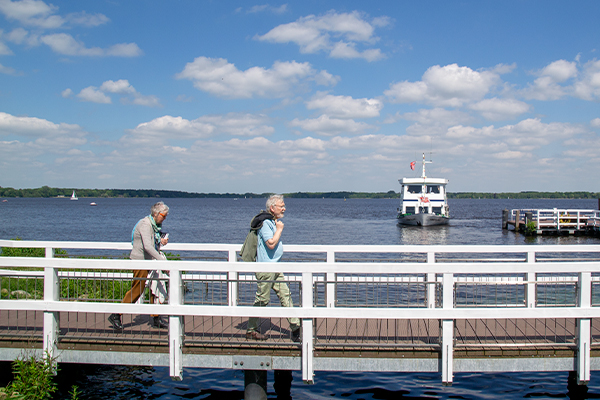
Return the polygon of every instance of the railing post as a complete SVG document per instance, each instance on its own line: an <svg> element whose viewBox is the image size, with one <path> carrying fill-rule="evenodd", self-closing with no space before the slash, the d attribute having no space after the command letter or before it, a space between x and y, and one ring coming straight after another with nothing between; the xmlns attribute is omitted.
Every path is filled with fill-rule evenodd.
<svg viewBox="0 0 600 400"><path fill-rule="evenodd" d="M51 311L44 311L43 318L43 346L44 352L43 357L49 356L48 357L53 358L57 356L57 345L59 333L59 313ZM56 267L50 266L46 266L44 269L44 302L58 302L60 297L58 271ZM54 249L48 246L45 250L45 256L48 260L54 257Z"/></svg>
<svg viewBox="0 0 600 400"><path fill-rule="evenodd" d="M591 335L591 322L590 318L581 318L577 320L578 336L577 371L577 384L584 385L590 381L590 372L591 364L590 357ZM581 308L591 308L591 272L580 272L578 282L578 306Z"/></svg>
<svg viewBox="0 0 600 400"><path fill-rule="evenodd" d="M526 277L527 284L526 285L526 292L525 294L526 298L525 300L527 308L536 308L536 284L537 274L534 272L527 272ZM535 257L535 251L527 251L527 262L528 264L536 262Z"/></svg>
<svg viewBox="0 0 600 400"><path fill-rule="evenodd" d="M170 375L172 379L182 380L183 360L182 348L183 344L183 336L184 332L183 327L183 316L173 315L169 315L169 357ZM183 305L183 300L182 271L178 269L171 269L169 283L169 305Z"/></svg>
<svg viewBox="0 0 600 400"><path fill-rule="evenodd" d="M427 292L427 308L435 308L436 292L436 287L434 282L436 282L436 273L427 273L426 278L427 284L426 288ZM435 264L435 252L427 252L427 264Z"/></svg>
<svg viewBox="0 0 600 400"><path fill-rule="evenodd" d="M442 383L445 385L451 385L453 380L453 345L454 323L453 319L444 319L442 322L442 346L441 363ZM443 288L443 310L450 310L454 308L454 282L452 273L444 273L442 278Z"/></svg>
<svg viewBox="0 0 600 400"><path fill-rule="evenodd" d="M230 307L235 307L238 305L239 293L239 272L229 271L228 274L228 303ZM229 255L228 262L237 262L237 252L234 250L230 250Z"/></svg>
<svg viewBox="0 0 600 400"><path fill-rule="evenodd" d="M302 378L304 382L310 384L314 383L314 364L313 353L314 349L313 326L313 318L302 318ZM302 272L302 308L309 309L313 308L314 289L313 282L313 277L312 272Z"/></svg>
<svg viewBox="0 0 600 400"><path fill-rule="evenodd" d="M334 308L336 303L336 288L337 274L329 272L326 275L326 294L325 292L326 300L326 308ZM331 250L327 250L327 258L326 263L335 263L335 252Z"/></svg>

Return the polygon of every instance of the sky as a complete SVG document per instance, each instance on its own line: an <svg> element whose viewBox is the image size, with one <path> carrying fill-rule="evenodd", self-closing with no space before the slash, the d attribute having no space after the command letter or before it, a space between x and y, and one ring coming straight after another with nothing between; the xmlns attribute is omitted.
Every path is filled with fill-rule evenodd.
<svg viewBox="0 0 600 400"><path fill-rule="evenodd" d="M400 191L399 178L420 176L419 168L410 170L410 162L427 157L427 176L449 179L448 192L600 191L600 1L509 0L503 1L299 1L295 2L114 0L74 1L0 0L0 186L19 188L54 187L175 190L206 193L322 192L341 191L381 192Z"/></svg>

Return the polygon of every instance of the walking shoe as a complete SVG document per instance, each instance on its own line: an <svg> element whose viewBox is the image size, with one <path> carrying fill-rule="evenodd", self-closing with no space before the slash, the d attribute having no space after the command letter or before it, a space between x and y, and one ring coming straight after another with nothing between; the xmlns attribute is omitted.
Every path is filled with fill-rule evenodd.
<svg viewBox="0 0 600 400"><path fill-rule="evenodd" d="M161 320L160 316L153 316L155 317L151 317L149 322L150 326L161 329L168 328L168 323L165 322Z"/></svg>
<svg viewBox="0 0 600 400"><path fill-rule="evenodd" d="M121 321L121 315L119 314L111 314L108 318L108 320L111 325L113 329L122 330L124 327Z"/></svg>
<svg viewBox="0 0 600 400"><path fill-rule="evenodd" d="M259 341L266 340L267 340L267 337L259 332L252 330L254 331L247 331L246 334L246 339L261 340Z"/></svg>
<svg viewBox="0 0 600 400"><path fill-rule="evenodd" d="M297 328L291 332L291 338L293 342L301 342L301 338L300 337L301 333L301 329L299 328Z"/></svg>

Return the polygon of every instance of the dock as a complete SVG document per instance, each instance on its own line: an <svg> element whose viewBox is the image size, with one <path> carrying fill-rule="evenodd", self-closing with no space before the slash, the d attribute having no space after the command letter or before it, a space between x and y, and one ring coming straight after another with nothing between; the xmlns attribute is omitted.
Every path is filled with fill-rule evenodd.
<svg viewBox="0 0 600 400"><path fill-rule="evenodd" d="M0 257L0 280L3 290L0 305L0 359L11 362L26 351L49 354L61 363L155 366L167 366L173 379L183 379L183 368L243 369L246 374L266 374L266 370L301 370L304 383L315 383L315 371L360 371L437 372L443 384L452 384L455 372L573 371L580 386L589 382L592 370L600 370L600 245L464 246L398 246L286 245L284 263L245 263L237 260L241 244L169 243L165 250L182 255L179 261L122 260L123 253L131 248L131 243L18 241L0 240L0 247L45 248L45 257ZM169 304L120 304L134 269L158 269L169 272ZM293 294L294 307L282 308L274 295L268 307L252 307L256 288L255 271L283 271ZM245 331L250 316L260 317L265 341L246 340ZM291 341L287 317L299 317L302 322L301 343ZM58 257L54 249L100 253L99 258ZM160 314L169 320L168 330L148 326L149 314ZM124 330L114 330L106 320L111 313L123 313Z"/></svg>
<svg viewBox="0 0 600 400"><path fill-rule="evenodd" d="M503 210L502 219L502 228L507 230L511 225L515 232L519 232L531 235L598 235L600 232L600 210L568 209L555 209L521 209Z"/></svg>

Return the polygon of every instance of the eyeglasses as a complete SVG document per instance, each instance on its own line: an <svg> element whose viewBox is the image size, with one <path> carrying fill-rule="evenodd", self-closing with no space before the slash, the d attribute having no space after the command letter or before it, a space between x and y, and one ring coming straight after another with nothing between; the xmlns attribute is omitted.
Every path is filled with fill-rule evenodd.
<svg viewBox="0 0 600 400"><path fill-rule="evenodd" d="M274 205L280 208L285 208L286 207L285 204L276 204L278 205Z"/></svg>
<svg viewBox="0 0 600 400"><path fill-rule="evenodd" d="M164 218L166 218L168 215L168 213L159 213L159 215L160 215Z"/></svg>

